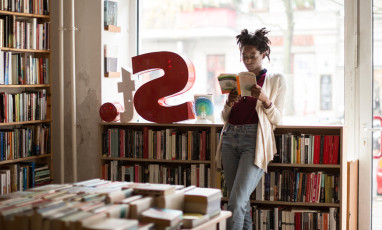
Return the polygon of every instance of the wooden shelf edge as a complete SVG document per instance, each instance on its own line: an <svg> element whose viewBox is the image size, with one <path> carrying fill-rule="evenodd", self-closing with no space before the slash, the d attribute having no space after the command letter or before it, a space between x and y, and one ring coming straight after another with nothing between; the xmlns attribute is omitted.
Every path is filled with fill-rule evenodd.
<svg viewBox="0 0 382 230"><path fill-rule="evenodd" d="M26 49L10 48L4 47L0 47L1 50L4 51L20 52L27 53L48 53L46 54L50 53L50 50L40 50Z"/></svg>
<svg viewBox="0 0 382 230"><path fill-rule="evenodd" d="M293 206L297 206L316 207L340 207L340 204L338 203L319 203L301 202L294 202L276 201L264 201L250 200L251 204L257 204L270 205L274 205Z"/></svg>
<svg viewBox="0 0 382 230"><path fill-rule="evenodd" d="M275 205L290 206L298 206L317 207L340 207L340 203L319 203L301 202L295 202L277 201L266 201L250 200L251 204L271 205ZM223 202L228 202L228 198L224 197L222 199Z"/></svg>
<svg viewBox="0 0 382 230"><path fill-rule="evenodd" d="M120 33L121 31L121 27L113 25L106 25L108 26L104 26L104 30L107 31L116 33Z"/></svg>
<svg viewBox="0 0 382 230"><path fill-rule="evenodd" d="M308 168L325 169L339 169L342 167L338 164L299 164L281 163L270 163L269 162L268 167L279 167L296 168Z"/></svg>
<svg viewBox="0 0 382 230"><path fill-rule="evenodd" d="M207 164L211 164L211 161L190 160L173 160L155 159L151 159L133 158L113 157L101 157L102 162L103 161L117 160L124 161L139 162L143 162L162 163L178 163L193 164L198 163Z"/></svg>
<svg viewBox="0 0 382 230"><path fill-rule="evenodd" d="M126 122L108 122L100 121L99 124L105 126L135 126L139 127L140 126L145 127L143 126L154 127L208 127L206 128L213 127L221 127L224 125L220 124L205 124L188 122L186 123L172 123L168 124L160 123L146 123L148 122L143 123L131 122L132 123Z"/></svg>
<svg viewBox="0 0 382 230"><path fill-rule="evenodd" d="M110 78L119 78L120 76L120 72L107 72L109 73L105 73L104 76Z"/></svg>
<svg viewBox="0 0 382 230"><path fill-rule="evenodd" d="M10 11L0 10L0 14L13 15L27 17L34 17L39 18L50 19L50 15L33 14L27 13L16 12Z"/></svg>
<svg viewBox="0 0 382 230"><path fill-rule="evenodd" d="M0 88L49 88L50 86L50 84L35 84L21 85L17 85L13 84L11 85L0 85Z"/></svg>
<svg viewBox="0 0 382 230"><path fill-rule="evenodd" d="M22 158L19 158L11 160L0 161L0 165L15 163L20 162L29 161L42 158L47 158L51 157L51 154L44 154L42 155L34 156Z"/></svg>
<svg viewBox="0 0 382 230"><path fill-rule="evenodd" d="M48 119L50 120L40 120L30 121L16 122L4 123L0 123L0 127L5 126L23 125L34 124L50 123L52 120Z"/></svg>

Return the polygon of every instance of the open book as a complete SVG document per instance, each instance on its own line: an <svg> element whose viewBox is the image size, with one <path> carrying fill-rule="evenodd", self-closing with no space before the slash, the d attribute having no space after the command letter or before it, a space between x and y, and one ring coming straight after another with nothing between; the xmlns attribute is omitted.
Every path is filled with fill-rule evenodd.
<svg viewBox="0 0 382 230"><path fill-rule="evenodd" d="M257 84L255 74L250 72L241 72L238 74L220 74L218 77L219 84L221 88L222 93L224 94L229 93L233 90L237 90L238 94L242 96L251 96L251 88L252 86Z"/></svg>

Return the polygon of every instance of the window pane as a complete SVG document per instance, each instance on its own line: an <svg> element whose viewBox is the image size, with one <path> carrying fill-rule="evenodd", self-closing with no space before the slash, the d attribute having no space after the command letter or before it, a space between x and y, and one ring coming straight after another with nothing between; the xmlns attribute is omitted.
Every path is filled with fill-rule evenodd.
<svg viewBox="0 0 382 230"><path fill-rule="evenodd" d="M221 73L238 73L246 70L241 60L235 37L242 29L246 28L251 31L264 27L270 30L269 37L272 43L271 47L270 62L264 58L264 67L273 72L281 72L286 76L288 90L284 112L284 124L295 125L318 125L343 124L344 110L344 1L322 0L318 1L310 0L271 0L267 1L259 0L207 0L200 1L182 0L178 1L162 0L147 0L140 1L139 36L139 52L144 53L158 51L169 51L181 53L189 57L195 66L196 76L195 84L190 91L169 101L174 105L193 100L193 94L214 94L215 121L220 122L220 112L224 103L226 95L221 95L216 78Z"/></svg>

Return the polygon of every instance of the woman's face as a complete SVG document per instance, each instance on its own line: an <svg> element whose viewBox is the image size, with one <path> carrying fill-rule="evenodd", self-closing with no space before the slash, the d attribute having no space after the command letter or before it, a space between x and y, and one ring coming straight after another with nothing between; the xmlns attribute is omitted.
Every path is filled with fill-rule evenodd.
<svg viewBox="0 0 382 230"><path fill-rule="evenodd" d="M245 66L249 72L252 72L256 74L257 76L262 69L262 60L264 59L265 55L265 53L261 54L260 51L258 51L256 47L251 45L245 45L242 49L242 59L243 61Z"/></svg>

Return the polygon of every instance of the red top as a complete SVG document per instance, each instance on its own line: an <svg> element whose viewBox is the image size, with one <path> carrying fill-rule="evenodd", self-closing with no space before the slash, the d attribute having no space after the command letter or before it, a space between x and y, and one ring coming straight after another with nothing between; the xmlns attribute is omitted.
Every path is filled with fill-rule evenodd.
<svg viewBox="0 0 382 230"><path fill-rule="evenodd" d="M229 120L228 118L228 123L234 125L256 124L258 123L258 116L257 112L255 108L257 103L257 99L249 96L247 97L241 97L240 101L234 104L231 110ZM264 83L267 70L265 69L260 72L260 75L256 77L257 79L257 85L261 86L262 87Z"/></svg>

